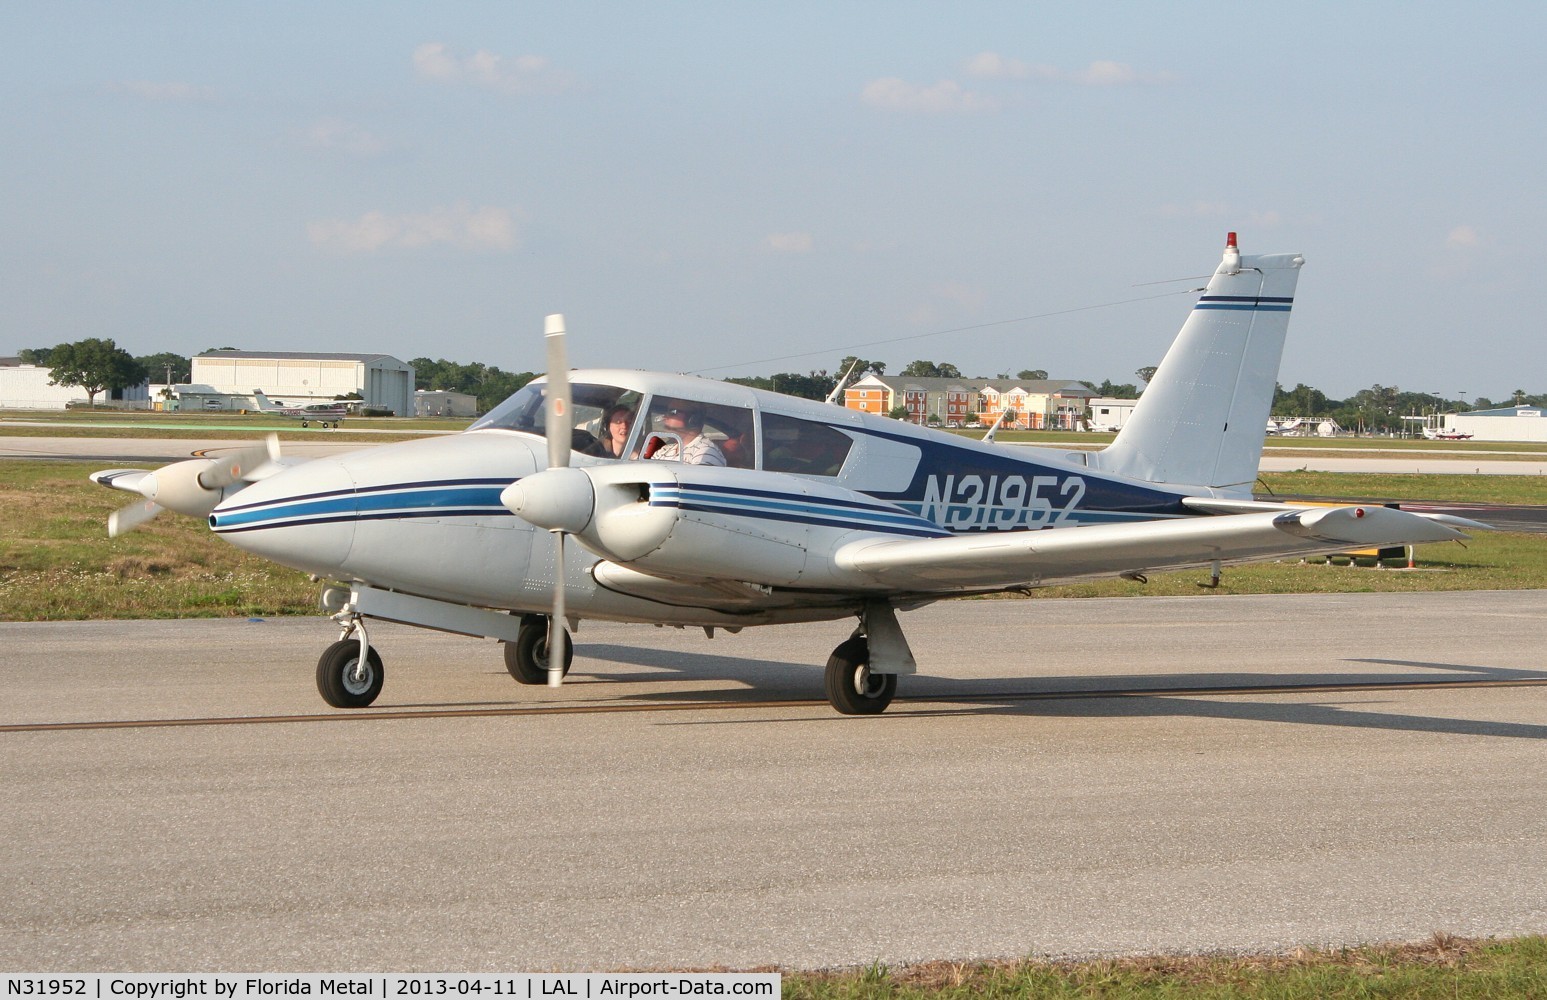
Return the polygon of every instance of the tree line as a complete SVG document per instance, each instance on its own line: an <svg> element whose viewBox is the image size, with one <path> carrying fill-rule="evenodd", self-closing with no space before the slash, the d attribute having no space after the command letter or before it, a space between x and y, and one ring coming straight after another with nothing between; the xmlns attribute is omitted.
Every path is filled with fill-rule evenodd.
<svg viewBox="0 0 1547 1000"><path fill-rule="evenodd" d="M1377 383L1345 399L1335 399L1301 382L1290 389L1277 385L1271 413L1278 417L1331 418L1347 429L1379 432L1403 429L1402 416L1442 412L1462 412L1512 405L1547 406L1547 393L1533 394L1517 388L1498 401L1482 395L1472 400L1444 398L1436 394L1406 391ZM168 352L133 357L111 339L92 338L19 351L19 361L49 368L52 385L80 385L93 403L101 392L136 386L150 379L187 383L191 376L191 359ZM475 396L480 413L487 411L537 377L533 372L506 372L495 366L420 357L412 360L416 389L453 391ZM727 378L729 382L815 400L828 398L842 375L848 385L868 374L886 375L886 363L852 355L842 358L834 369ZM966 378L955 364L919 359L909 363L898 374L904 377ZM1115 383L1108 379L1100 383L1078 380L1101 397L1134 398L1140 393L1137 383ZM1044 369L1023 369L1012 375L1003 372L992 378L1038 380L1049 377ZM1157 368L1147 365L1134 372L1139 383L1149 383Z"/></svg>

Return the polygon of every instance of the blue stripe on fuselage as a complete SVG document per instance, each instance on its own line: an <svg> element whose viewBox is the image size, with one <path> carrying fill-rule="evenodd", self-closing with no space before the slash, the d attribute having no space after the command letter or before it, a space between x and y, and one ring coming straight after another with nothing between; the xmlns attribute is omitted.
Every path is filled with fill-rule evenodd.
<svg viewBox="0 0 1547 1000"><path fill-rule="evenodd" d="M1179 493L1106 478L1088 471L1048 465L1006 450L990 452L954 445L953 441L891 433L866 426L833 425L845 432L887 440L920 449L919 463L908 486L896 491L865 490L867 494L895 505L953 533L1032 529L1036 528L1188 516ZM863 487L863 476L855 485Z"/></svg>

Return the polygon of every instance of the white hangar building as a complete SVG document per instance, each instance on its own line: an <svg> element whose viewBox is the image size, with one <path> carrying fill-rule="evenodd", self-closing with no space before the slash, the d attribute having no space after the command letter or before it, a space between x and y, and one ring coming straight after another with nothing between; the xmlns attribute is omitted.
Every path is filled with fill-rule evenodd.
<svg viewBox="0 0 1547 1000"><path fill-rule="evenodd" d="M1511 406L1493 409L1443 415L1442 431L1469 434L1478 440L1506 442L1547 442L1547 419L1543 415L1543 408L1535 406Z"/></svg>
<svg viewBox="0 0 1547 1000"><path fill-rule="evenodd" d="M253 390L262 390L268 397L293 405L330 401L339 396L359 391L366 407L387 409L400 416L414 414L414 374L412 366L385 354L345 354L222 350L191 357L191 383L207 385L219 394L246 398L249 406L256 407Z"/></svg>
<svg viewBox="0 0 1547 1000"><path fill-rule="evenodd" d="M78 385L50 385L51 370L45 367L21 363L17 358L0 358L0 408L65 410L72 403L84 403L89 399L86 390ZM148 386L143 384L118 390L108 389L96 395L97 404L136 404L143 409L148 399Z"/></svg>

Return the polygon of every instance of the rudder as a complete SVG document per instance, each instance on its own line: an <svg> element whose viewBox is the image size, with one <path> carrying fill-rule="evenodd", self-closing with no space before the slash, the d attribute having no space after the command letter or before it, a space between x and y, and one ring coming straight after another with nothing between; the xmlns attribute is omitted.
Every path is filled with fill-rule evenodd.
<svg viewBox="0 0 1547 1000"><path fill-rule="evenodd" d="M1145 482L1207 487L1227 494L1249 494L1257 475L1297 278L1304 261L1299 254L1241 256L1232 232L1222 261L1115 441L1092 462L1104 471Z"/></svg>

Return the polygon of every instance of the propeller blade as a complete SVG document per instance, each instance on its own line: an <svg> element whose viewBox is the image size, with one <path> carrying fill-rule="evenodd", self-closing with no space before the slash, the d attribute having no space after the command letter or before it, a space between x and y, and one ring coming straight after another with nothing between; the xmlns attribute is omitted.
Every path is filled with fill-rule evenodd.
<svg viewBox="0 0 1547 1000"><path fill-rule="evenodd" d="M567 357L565 347L565 326L562 314L551 314L546 317L545 330L547 369L547 382L545 413L549 468L568 467L573 444L573 421Z"/></svg>
<svg viewBox="0 0 1547 1000"><path fill-rule="evenodd" d="M564 531L553 531L556 545L555 560L555 582L552 612L550 619L547 649L548 653L548 686L556 688L561 686L564 672L563 667L567 654L568 637L565 622Z"/></svg>
<svg viewBox="0 0 1547 1000"><path fill-rule="evenodd" d="M108 521L108 533L110 538L115 538L133 530L156 516L163 508L152 500L140 500L110 514Z"/></svg>
<svg viewBox="0 0 1547 1000"><path fill-rule="evenodd" d="M220 489L245 478L248 473L271 461L277 460L280 455L277 434L270 434L261 442L253 446L241 449L226 456L210 459L211 467L198 475L199 484L208 489Z"/></svg>

